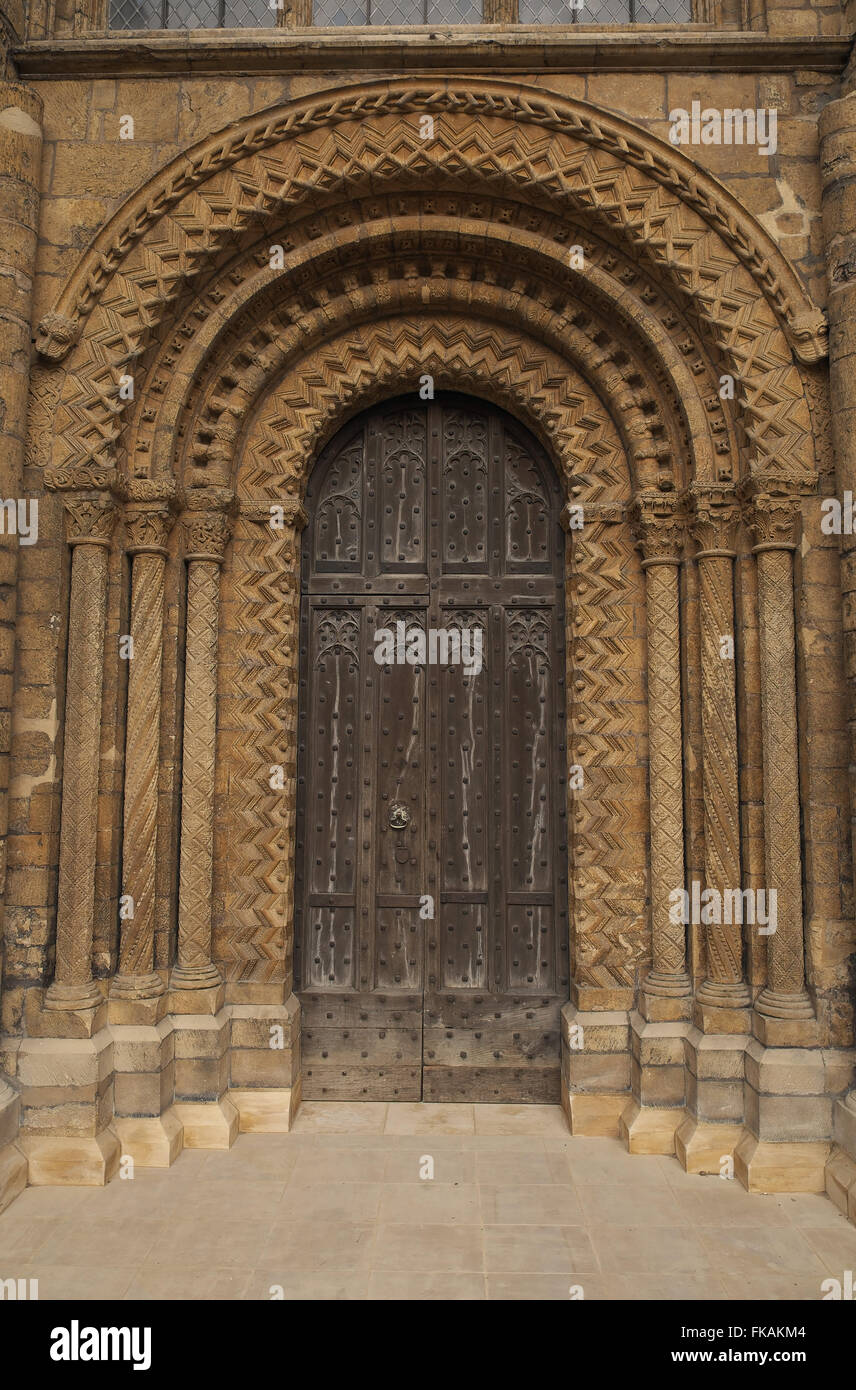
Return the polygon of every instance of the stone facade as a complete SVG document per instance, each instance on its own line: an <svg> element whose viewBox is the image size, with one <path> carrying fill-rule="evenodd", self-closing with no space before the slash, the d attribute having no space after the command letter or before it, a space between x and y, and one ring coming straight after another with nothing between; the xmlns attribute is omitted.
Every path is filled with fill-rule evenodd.
<svg viewBox="0 0 856 1390"><path fill-rule="evenodd" d="M30 1184L109 1182L122 1155L167 1167L183 1146L229 1146L239 1130L286 1130L300 1100L300 1010L292 977L302 495L316 456L344 422L377 401L417 389L420 377L491 402L520 420L549 453L567 492L567 758L586 775L569 800L571 994L563 1015L562 1096L572 1133L621 1134L632 1152L673 1154L689 1171L716 1172L726 1157L751 1190L825 1190L856 1218L853 826L856 705L855 540L828 528L826 500L856 493L856 90L853 5L765 2L697 10L693 24L656 29L517 26L500 2L488 29L306 30L310 10L295 5L273 29L123 34L90 4L6 6L0 97L3 499L38 500L38 543L0 535L0 830L4 842L0 1048L0 1207ZM671 143L672 112L694 104L778 115L775 153L748 143ZM674 892L777 893L775 931L723 921L676 921Z"/></svg>

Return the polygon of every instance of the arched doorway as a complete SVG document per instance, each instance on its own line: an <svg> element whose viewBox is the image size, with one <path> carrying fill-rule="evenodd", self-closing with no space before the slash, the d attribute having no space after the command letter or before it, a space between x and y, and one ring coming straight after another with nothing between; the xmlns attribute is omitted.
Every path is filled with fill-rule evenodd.
<svg viewBox="0 0 856 1390"><path fill-rule="evenodd" d="M504 412L471 397L444 395L428 402L412 397L389 401L352 420L322 452L308 485L303 546L295 916L296 987L302 1003L303 1094L308 1098L544 1102L560 1095L559 1013L569 982L564 651L564 539L559 523L561 491L555 470L531 436Z"/></svg>

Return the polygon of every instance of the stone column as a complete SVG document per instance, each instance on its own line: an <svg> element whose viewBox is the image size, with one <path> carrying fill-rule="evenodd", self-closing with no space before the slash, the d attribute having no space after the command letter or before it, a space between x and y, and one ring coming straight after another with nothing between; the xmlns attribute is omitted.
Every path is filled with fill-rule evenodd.
<svg viewBox="0 0 856 1390"><path fill-rule="evenodd" d="M65 501L69 544L73 547L66 689L55 977L45 997L45 1009L73 1011L94 1008L104 999L92 975L91 956L94 927L95 882L100 732L101 723L108 556L116 514L113 500L104 493Z"/></svg>
<svg viewBox="0 0 856 1390"><path fill-rule="evenodd" d="M165 564L168 552L166 546L173 518L169 502L176 488L159 488L157 484L130 483L131 502L126 510L125 523L132 563L130 635L134 644L129 664L126 735L122 893L131 912L120 920L119 969L110 986L110 1001L129 1001L128 1009L111 1003L110 1022L149 1022L162 1012L166 1005L135 1007L138 1001L153 1001L166 993L163 979L154 969L155 887ZM150 494L150 501L133 501L139 493Z"/></svg>
<svg viewBox="0 0 856 1390"><path fill-rule="evenodd" d="M188 573L180 864L179 879L178 958L169 984L172 992L188 991L192 997L176 1002L180 1012L209 1011L217 999L200 1000L202 992L212 990L221 997L222 975L211 960L212 926L213 836L217 659L221 567L231 532L230 510L233 495L219 489L195 501L186 515Z"/></svg>
<svg viewBox="0 0 856 1390"><path fill-rule="evenodd" d="M702 719L705 856L705 888L718 891L721 906L731 902L725 893L741 889L740 835L734 634L733 560L741 507L731 490L693 488L691 498L694 509L694 536L700 548L694 557L698 566L701 645ZM741 923L722 920L705 925L706 977L697 993L693 1019L703 1032L750 1032L750 996L743 972L743 935Z"/></svg>
<svg viewBox="0 0 856 1390"><path fill-rule="evenodd" d="M776 479L755 478L745 492L751 501L749 520L756 542L753 548L757 563L761 680L765 861L765 886L769 906L771 892L776 892L776 929L767 936L767 983L755 1002L754 1030L762 1043L791 1046L810 1045L818 1040L813 1007L805 986L796 667L793 554L800 534L801 498Z"/></svg>
<svg viewBox="0 0 856 1390"><path fill-rule="evenodd" d="M688 1017L691 984L686 966L686 925L672 920L670 893L684 889L684 831L679 570L684 525L676 500L665 494L641 494L634 502L631 513L640 548L646 580L648 680L650 832L650 872L652 965L644 980L640 1009L647 1019L663 1021Z"/></svg>

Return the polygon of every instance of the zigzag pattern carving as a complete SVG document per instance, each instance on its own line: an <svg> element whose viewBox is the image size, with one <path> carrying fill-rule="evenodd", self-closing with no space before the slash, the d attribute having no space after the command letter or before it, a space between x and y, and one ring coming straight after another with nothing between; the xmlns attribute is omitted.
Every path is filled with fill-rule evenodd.
<svg viewBox="0 0 856 1390"><path fill-rule="evenodd" d="M584 768L584 786L571 797L572 857L571 890L574 939L572 950L578 985L601 989L634 986L637 970L650 951L646 905L647 877L646 850L638 807L646 800L644 769L638 767L639 712L644 699L638 642L634 634L634 606L645 603L641 572L627 525L588 524L573 547L567 589L567 609L573 635L567 647L568 685L570 695L569 761Z"/></svg>
<svg viewBox="0 0 856 1390"><path fill-rule="evenodd" d="M616 505L629 494L627 466L614 426L589 387L564 362L539 345L506 334L496 326L446 317L395 320L343 336L305 358L269 398L248 439L237 484L241 498L270 499L303 492L308 469L321 444L346 418L350 401L363 409L409 373L431 372L436 385L468 386L508 408L536 412L552 422L566 467L575 473L575 501ZM586 787L574 804L571 881L580 982L602 988L629 987L648 950L645 847L637 804L645 798L644 775L637 766L638 719L643 697L638 647L633 634L633 604L644 600L629 530L592 523L585 531L586 563L570 589L573 643L568 649L570 680L582 680L585 724L571 716L570 758L586 767ZM297 544L266 528L262 539L242 521L236 538L234 588L242 619L243 659L232 680L235 714L229 821L235 863L219 957L244 979L267 979L292 918L292 865L283 884L276 883L293 818L293 802L268 793L260 774L271 761L284 763L291 778L295 755Z"/></svg>
<svg viewBox="0 0 856 1390"><path fill-rule="evenodd" d="M233 608L239 615L240 631L232 635L239 662L232 679L234 726L230 732L228 830L222 848L229 858L225 919L215 933L215 955L228 979L269 983L284 980L293 906L293 836L296 800L297 679L297 631L299 596L299 545L294 527L281 530L240 517L234 536L234 569L228 580ZM281 765L285 784L281 791L270 788L271 770Z"/></svg>
<svg viewBox="0 0 856 1390"><path fill-rule="evenodd" d="M533 341L496 325L445 315L393 319L335 339L299 362L267 401L248 440L237 485L240 496L280 498L285 482L290 492L302 492L307 466L323 443L346 418L349 404L362 409L408 379L416 384L421 373L433 375L435 388L472 389L521 417L557 451L567 474L579 475L586 481L588 501L626 498L629 484L620 443L598 399L564 359Z"/></svg>
<svg viewBox="0 0 856 1390"><path fill-rule="evenodd" d="M401 93L395 113L369 120L361 108L359 125L322 129L323 120L348 121L348 96L313 118L311 132L246 159L247 143L258 148L292 133L288 115L244 141L206 150L168 193L159 192L156 209L146 210L123 242L119 269L114 252L104 254L105 270L79 302L93 307L83 341L74 351L65 393L67 416L61 430L79 461L101 458L117 434L115 379L143 349L151 326L174 297L181 279L197 272L234 233L252 221L295 207L337 185L344 190L355 177L368 177L376 190L393 185L404 173L472 195L479 188L549 202L557 212L586 213L597 224L622 235L638 255L663 269L684 295L693 298L741 383L747 434L760 467L776 473L803 473L812 466L808 412L787 341L758 281L784 314L788 311L782 289L769 282L756 250L741 246L739 231L700 190L680 160L671 165L594 123L507 102L498 106L480 91L448 108L450 93ZM421 141L412 113L428 110L433 100L445 113L434 142ZM514 118L505 130L484 116L501 110ZM158 219L144 242L138 240L155 215Z"/></svg>

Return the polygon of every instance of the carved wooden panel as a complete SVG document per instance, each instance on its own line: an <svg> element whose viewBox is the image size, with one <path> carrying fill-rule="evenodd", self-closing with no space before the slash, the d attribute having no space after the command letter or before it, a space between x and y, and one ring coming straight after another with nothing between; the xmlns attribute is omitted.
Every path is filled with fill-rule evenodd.
<svg viewBox="0 0 856 1390"><path fill-rule="evenodd" d="M303 552L296 903L296 978L304 1008L304 1095L317 1098L545 1101L559 1096L558 1011L569 993L564 729L563 556L558 479L538 446L509 418L472 398L445 396L429 403L414 398L384 404L349 424L324 451L309 482ZM388 644L375 655L379 632Z"/></svg>

